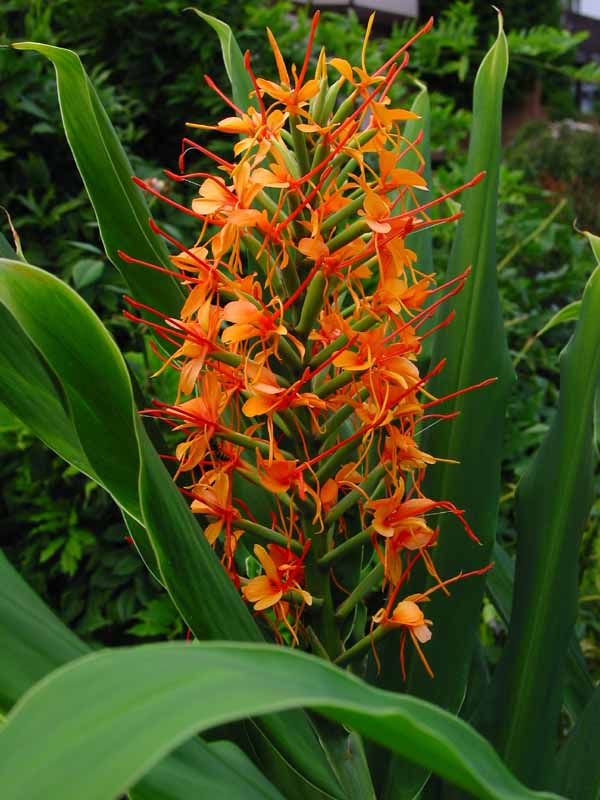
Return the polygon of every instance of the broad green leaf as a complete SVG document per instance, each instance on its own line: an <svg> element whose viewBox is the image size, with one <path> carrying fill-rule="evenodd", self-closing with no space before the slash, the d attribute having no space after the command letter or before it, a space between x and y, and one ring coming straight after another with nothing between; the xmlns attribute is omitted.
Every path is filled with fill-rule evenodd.
<svg viewBox="0 0 600 800"><path fill-rule="evenodd" d="M591 697L594 690L594 685L581 650L577 637L574 632L569 643L566 663L563 702L565 709L571 718L575 722L579 719ZM494 547L493 555L494 567L488 574L487 588L496 609L507 627L510 623L514 578L514 562L501 546L497 542Z"/></svg>
<svg viewBox="0 0 600 800"><path fill-rule="evenodd" d="M21 577L0 550L0 711L7 712L28 689L53 670L89 652L89 648L62 623Z"/></svg>
<svg viewBox="0 0 600 800"><path fill-rule="evenodd" d="M426 85L417 82L420 89L411 107L411 111L421 117L417 120L410 120L405 124L403 135L408 142L413 142L422 130L423 134L422 140L417 148L424 160L423 175L427 183L428 189L415 191L417 201L423 205L432 199L431 186L432 178L430 144L430 125L431 113L429 95ZM419 271L426 273L434 272L432 242L432 229L429 227L407 238L407 245L416 252ZM410 151L403 158L401 164L402 168L418 170L421 165L420 160L414 152ZM415 205L409 200L407 204L408 209Z"/></svg>
<svg viewBox="0 0 600 800"><path fill-rule="evenodd" d="M572 636L577 611L578 545L592 505L593 475L593 454L592 427L595 396L600 380L600 269L598 265L585 287L576 331L560 357L561 387L558 409L546 437L519 484L516 497L517 551L513 608L507 644L495 675L484 727L507 762L523 779L540 785L545 783L554 754L554 741L561 706L566 655Z"/></svg>
<svg viewBox="0 0 600 800"><path fill-rule="evenodd" d="M197 637L257 641L262 638L248 610L226 574L188 507L151 444L134 408L132 386L126 365L116 345L100 321L79 295L54 276L25 263L0 259L0 302L5 304L54 372L68 402L69 412L83 449L99 478L121 507L136 523L130 530L141 554L169 592L182 617ZM302 774L310 774L320 787L337 796L339 787L307 716L299 712L261 720L260 724L271 743Z"/></svg>
<svg viewBox="0 0 600 800"><path fill-rule="evenodd" d="M462 721L432 705L412 697L401 697L371 687L352 675L304 653L276 646L211 643L200 645L177 643L145 646L95 654L59 670L40 682L19 702L0 731L0 784L10 800L81 800L111 800L125 790L165 754L197 732L240 718L306 706L371 738L478 796L495 800L522 800L555 797L549 794L531 792L514 779L487 742Z"/></svg>
<svg viewBox="0 0 600 800"><path fill-rule="evenodd" d="M600 760L598 756L598 743L600 739L600 687L596 687L591 699L576 726L562 747L555 762L555 777L552 784L567 797L571 800L597 800L600 795Z"/></svg>
<svg viewBox="0 0 600 800"><path fill-rule="evenodd" d="M98 479L83 450L76 431L64 405L64 400L49 368L33 345L25 332L0 302L0 325L2 329L0 340L0 399L19 418L49 447L74 466L92 478Z"/></svg>
<svg viewBox="0 0 600 800"><path fill-rule="evenodd" d="M69 630L24 581L0 551L0 697L0 711L7 712L28 689L53 670L88 653L90 648ZM236 747L226 742L208 745L197 739L184 744L154 767L130 793L131 800L186 800L203 792L207 796L229 800L263 799L282 800L281 796Z"/></svg>
<svg viewBox="0 0 600 800"><path fill-rule="evenodd" d="M142 780L128 793L131 800L191 800L204 797L216 800L285 800L283 796L263 775L244 753L230 742L222 741L208 744L197 738L183 745L153 768L146 778Z"/></svg>
<svg viewBox="0 0 600 800"><path fill-rule="evenodd" d="M137 259L169 267L170 263L166 247L161 239L152 233L148 225L150 213L139 188L132 183L132 168L93 86L88 77L77 54L67 49L33 42L24 42L11 45L16 49L37 51L52 62L56 70L58 93L64 129L75 160L96 214L103 243L108 257L122 274L136 300L168 314L178 314L183 302L183 293L172 277L143 266L122 261L117 254L120 250Z"/></svg>
<svg viewBox="0 0 600 800"><path fill-rule="evenodd" d="M253 86L244 64L242 53L229 25L217 18L195 8L187 9L193 11L208 23L218 35L221 47L223 60L232 89L234 103L243 111L247 110L250 101L249 96L253 90Z"/></svg>
<svg viewBox="0 0 600 800"><path fill-rule="evenodd" d="M140 519L137 483L139 468L139 456L132 418L133 412L130 383L124 362L116 345L99 320L79 296L68 286L50 274L22 262L0 259L0 301L33 342L49 366L58 377L67 402L71 419L85 455L102 484L130 514Z"/></svg>

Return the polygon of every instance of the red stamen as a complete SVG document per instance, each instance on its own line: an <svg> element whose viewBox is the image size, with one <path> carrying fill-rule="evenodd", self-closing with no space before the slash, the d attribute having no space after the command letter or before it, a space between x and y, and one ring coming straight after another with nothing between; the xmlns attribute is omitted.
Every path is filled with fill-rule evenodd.
<svg viewBox="0 0 600 800"><path fill-rule="evenodd" d="M422 406L424 410L445 401L459 396L466 393L483 387L497 381L497 377L491 377L477 384L464 388L452 393L439 398Z"/></svg>
<svg viewBox="0 0 600 800"><path fill-rule="evenodd" d="M182 138L182 151L179 162L180 164L180 169L182 169L183 159L185 154L184 149L184 145L187 144L192 148L198 150L218 163L226 167L230 170L234 168L234 164L230 163L211 151L192 140L186 137ZM169 172L166 169L165 173Z"/></svg>
<svg viewBox="0 0 600 800"><path fill-rule="evenodd" d="M173 207L189 215L202 220L203 217L192 210L174 201L157 191L148 186L143 180L134 176L132 180L136 185L144 191L162 200Z"/></svg>
<svg viewBox="0 0 600 800"><path fill-rule="evenodd" d="M296 82L296 93L302 84L305 76L308 65L313 43L316 30L321 12L317 10L313 17L310 31L304 60L300 74Z"/></svg>
<svg viewBox="0 0 600 800"><path fill-rule="evenodd" d="M251 62L250 52L247 50L244 55L244 65L249 75L254 88L260 109L263 125L267 126L267 116L261 91L257 83L256 78L251 67L250 60Z"/></svg>
<svg viewBox="0 0 600 800"><path fill-rule="evenodd" d="M430 30L434 22L434 18L430 17L426 24L418 31L387 61L382 65L379 68L373 75L375 77L386 70L397 58L401 53L405 51L419 38Z"/></svg>
<svg viewBox="0 0 600 800"><path fill-rule="evenodd" d="M243 117L245 114L245 112L232 102L217 86L212 79L208 75L204 75L205 81L209 87L219 95L224 102L236 111L236 113Z"/></svg>

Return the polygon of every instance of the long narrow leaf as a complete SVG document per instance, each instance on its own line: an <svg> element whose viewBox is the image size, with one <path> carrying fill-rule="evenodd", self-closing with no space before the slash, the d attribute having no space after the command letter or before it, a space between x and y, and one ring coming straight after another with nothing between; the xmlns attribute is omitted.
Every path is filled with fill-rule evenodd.
<svg viewBox="0 0 600 800"><path fill-rule="evenodd" d="M510 766L525 780L541 785L545 782L549 764L553 758L554 738L561 706L566 654L572 637L577 610L579 541L592 505L593 467L593 417L595 397L600 380L600 269L599 265L588 282L583 296L578 323L573 337L561 355L561 389L558 409L550 428L536 456L526 471L517 489L516 508L518 537L514 597L508 641L493 686L486 729ZM587 235L597 247L598 240ZM502 697L502 703L495 703L493 699Z"/></svg>
<svg viewBox="0 0 600 800"><path fill-rule="evenodd" d="M60 381L69 409L69 414L86 457L103 485L133 517L140 518L137 483L139 468L139 454L133 425L131 389L126 368L116 345L95 315L74 291L50 274L22 262L0 259L0 301L33 342Z"/></svg>
<svg viewBox="0 0 600 800"><path fill-rule="evenodd" d="M163 760L128 793L131 800L192 800L206 797L212 800L286 800L239 748L229 742L217 742L208 744L196 738L179 747L172 755Z"/></svg>
<svg viewBox="0 0 600 800"><path fill-rule="evenodd" d="M502 420L512 374L506 345L496 281L495 236L497 189L500 154L502 92L507 69L508 52L501 25L498 37L479 68L474 89L473 120L467 170L470 177L485 169L487 178L464 195L464 216L458 227L447 277L454 278L471 265L472 273L455 303L456 319L449 327L438 332L434 340L432 365L447 357L447 365L427 386L436 397L442 397L492 377L498 378L493 385L460 396L435 408L442 413L460 412L459 418L432 427L425 442L427 450L437 456L458 459L459 465L440 464L430 470L424 490L427 496L450 500L463 509L482 545L473 544L452 514L440 517L440 536L435 556L436 568L444 578L489 564L494 539L500 484L500 466L502 447ZM472 578L453 586L450 599L435 593L428 608L428 616L435 621L434 635L427 648L427 657L436 675L433 681L428 677L418 659L413 659L408 689L456 712L462 702L478 625L478 615L485 583L485 578Z"/></svg>
<svg viewBox="0 0 600 800"><path fill-rule="evenodd" d="M183 296L179 287L172 277L145 267L122 261L117 254L120 249L131 256L148 262L170 266L167 250L162 240L151 232L148 225L150 213L140 190L131 181L133 170L96 92L85 71L77 54L67 49L33 42L13 43L15 49L37 51L52 62L56 70L58 94L65 133L96 214L103 243L108 257L120 271L136 299L168 314L177 314L183 302Z"/></svg>
<svg viewBox="0 0 600 800"><path fill-rule="evenodd" d="M497 800L531 800L554 795L530 792L511 776L491 747L465 723L427 703L414 698L397 696L374 688L317 658L281 647L210 643L202 645L171 644L143 646L119 651L102 651L59 670L38 684L15 708L0 733L0 784L10 800L80 800L113 800L170 750L197 731L236 719L307 705L436 772L479 797ZM42 753L36 742L46 743ZM70 713L72 706L78 709L77 716Z"/></svg>
<svg viewBox="0 0 600 800"><path fill-rule="evenodd" d="M21 577L0 550L0 711L7 712L27 690L43 677L57 668L88 653L90 649L62 623Z"/></svg>
<svg viewBox="0 0 600 800"><path fill-rule="evenodd" d="M48 367L25 333L4 306L0 305L0 324L2 332L0 339L0 399L17 416L49 447L71 464L92 478L100 482L81 446L77 432L67 411L57 385Z"/></svg>
<svg viewBox="0 0 600 800"><path fill-rule="evenodd" d="M249 95L253 90L253 86L244 64L242 53L229 25L217 18L195 8L189 8L210 25L218 35L221 47L223 60L232 89L233 99L235 103L242 111L246 112L249 102Z"/></svg>
<svg viewBox="0 0 600 800"><path fill-rule="evenodd" d="M569 643L565 668L565 682L563 702L566 711L575 723L582 714L594 691L594 684L588 669L577 637L574 632ZM496 542L493 553L494 569L489 573L487 585L487 589L495 607L506 626L510 625L514 579L514 565L513 561L500 545Z"/></svg>
<svg viewBox="0 0 600 800"><path fill-rule="evenodd" d="M581 718L563 746L555 762L555 778L552 785L572 800L596 800L600 794L600 760L598 756L598 743L600 739L600 687L597 687Z"/></svg>

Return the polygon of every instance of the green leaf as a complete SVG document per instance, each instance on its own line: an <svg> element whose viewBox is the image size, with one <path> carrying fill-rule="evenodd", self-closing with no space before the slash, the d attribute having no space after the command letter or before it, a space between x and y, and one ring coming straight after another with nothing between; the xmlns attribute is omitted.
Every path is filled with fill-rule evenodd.
<svg viewBox="0 0 600 800"><path fill-rule="evenodd" d="M195 8L184 9L194 12L208 23L218 35L221 46L223 60L232 88L234 102L243 112L247 110L249 102L249 95L253 90L253 86L244 64L242 53L229 25L217 18Z"/></svg>
<svg viewBox="0 0 600 800"><path fill-rule="evenodd" d="M100 482L133 517L140 518L137 483L139 456L132 419L133 411L129 377L117 347L97 317L73 290L50 274L22 262L0 259L0 301L39 349L51 369L58 376L68 405L69 414L85 454ZM17 345L14 356L19 357L20 349ZM33 394L31 402L40 402ZM5 394L2 400L8 405Z"/></svg>
<svg viewBox="0 0 600 800"><path fill-rule="evenodd" d="M15 708L0 732L0 784L10 800L80 800L110 800L124 791L165 754L196 732L237 719L306 705L440 774L476 796L499 800L524 800L554 796L527 790L512 777L488 743L462 721L436 707L412 697L401 697L373 688L347 673L307 654L275 646L211 643L199 645L177 643L145 646L97 653L59 670L35 686Z"/></svg>
<svg viewBox="0 0 600 800"><path fill-rule="evenodd" d="M445 368L427 384L435 397L443 397L494 376L497 382L440 404L435 410L444 413L460 412L460 417L431 427L423 441L424 449L436 456L458 460L460 464L438 464L429 469L422 489L427 497L451 501L466 512L466 518L482 544L478 545L468 538L458 520L451 514L440 516L440 536L435 555L436 568L444 579L489 564L495 533L500 486L500 465L502 453L502 422L512 377L498 293L496 271L496 212L500 151L502 95L508 64L507 46L500 15L498 37L479 68L474 86L473 119L466 174L469 179L485 169L486 178L463 194L464 215L458 226L446 279L455 278L471 265L472 271L464 288L451 304L457 315L452 324L434 334L432 366L447 357ZM395 677L385 686L424 697L456 713L463 703L476 637L485 582L483 575L455 583L449 598L438 592L432 596L426 615L434 621L434 634L427 646L427 658L436 676L431 681L419 659L413 654L406 688L397 665L397 639L390 636L383 672ZM393 760L389 772L385 797L412 798L423 782L423 773L406 770L403 763ZM420 569L410 590L421 591L427 575ZM440 308L439 322L450 312L450 302Z"/></svg>
<svg viewBox="0 0 600 800"><path fill-rule="evenodd" d="M28 689L53 670L89 652L89 648L62 623L21 577L0 550L0 672L0 710L6 713Z"/></svg>
<svg viewBox="0 0 600 800"><path fill-rule="evenodd" d="M563 702L566 711L574 722L578 721L594 691L594 685L581 650L577 636L573 633L568 648L565 673L565 682ZM495 543L493 554L494 567L488 574L487 589L497 610L506 626L509 627L511 614L514 579L514 562L500 545Z"/></svg>
<svg viewBox="0 0 600 800"><path fill-rule="evenodd" d="M532 783L544 784L554 755L555 737L561 705L566 655L573 633L577 610L578 564L579 542L591 508L593 495L593 417L595 397L600 380L600 269L598 265L585 287L576 331L560 357L561 387L558 409L542 445L521 479L516 496L517 554L513 608L507 644L494 678L484 729L489 730L496 747L516 773ZM598 239L592 238L592 245L598 248Z"/></svg>
<svg viewBox="0 0 600 800"><path fill-rule="evenodd" d="M49 368L26 334L0 301L0 325L2 329L0 340L0 399L20 419L49 447L86 474L98 479L82 448L77 432L64 406L64 399Z"/></svg>
<svg viewBox="0 0 600 800"><path fill-rule="evenodd" d="M25 582L0 551L0 696L0 711L7 712L27 690L53 670L88 653L89 647L67 628ZM219 797L220 790L229 794L224 800L269 798L281 800L280 795L237 748L225 742L209 746L197 739L186 743L160 762L130 793L134 800L187 800L194 796Z"/></svg>
<svg viewBox="0 0 600 800"><path fill-rule="evenodd" d="M500 485L499 477L502 448L502 420L512 377L498 295L495 264L495 225L500 146L502 95L508 60L506 41L501 25L498 38L480 66L474 87L473 122L467 167L469 178L485 169L486 179L464 194L464 216L459 225L446 278L454 278L471 265L472 272L453 306L458 318L435 336L432 365L445 356L447 363L441 373L428 384L428 389L438 398L493 377L498 378L494 384L446 402L436 409L445 413L460 411L459 418L432 427L426 440L426 449L438 456L458 459L459 465L441 464L429 470L424 492L427 496L451 501L465 510L468 521L482 544L473 544L452 514L440 517L441 531L435 559L438 571L445 578L489 564L494 541ZM428 646L427 655L437 678L431 682L417 659L413 661L409 685L410 689L454 711L458 710L462 701L478 624L478 614L486 578L480 577L455 584L450 599L437 592L428 607L428 615L436 622L436 632ZM443 308L440 313L445 317L449 308Z"/></svg>
<svg viewBox="0 0 600 800"><path fill-rule="evenodd" d="M75 287L80 290L97 282L101 277L104 271L105 265L103 262L96 259L83 259L75 264L72 274Z"/></svg>
<svg viewBox="0 0 600 800"><path fill-rule="evenodd" d="M0 257L5 258L14 259L16 256L15 252L4 235L0 232Z"/></svg>
<svg viewBox="0 0 600 800"><path fill-rule="evenodd" d="M536 337L540 337L548 331L560 324L567 322L578 320L581 306L581 301L579 300L571 303L561 309L555 314L551 318L536 334Z"/></svg>
<svg viewBox="0 0 600 800"><path fill-rule="evenodd" d="M418 149L424 160L423 176L427 183L428 189L416 191L418 201L423 205L432 199L431 186L432 182L430 140L430 128L431 112L429 94L426 86L418 82L420 89L411 107L412 112L419 115L421 119L417 120L409 120L405 125L403 135L407 141L413 142L422 130L423 137ZM428 227L421 231L408 237L407 244L417 253L417 263L420 271L428 274L434 272L432 241L432 228ZM417 170L422 164L414 152L410 151L402 158L402 168ZM406 204L407 208L415 207L411 199Z"/></svg>
<svg viewBox="0 0 600 800"><path fill-rule="evenodd" d="M25 263L0 259L0 302L7 306L53 370L68 401L69 413L85 453L102 483L121 507L139 551L167 589L180 614L197 637L257 641L262 638L249 612L202 533L200 527L150 442L134 408L132 387L126 365L116 345L100 321L79 295L54 276ZM311 774L320 787L338 796L339 787L308 718L301 712L260 720L260 724L271 742L301 774Z"/></svg>
<svg viewBox="0 0 600 800"><path fill-rule="evenodd" d="M243 752L230 742L220 741L208 744L198 738L186 743L152 769L149 775L128 792L130 800L189 800L206 797L216 800L284 800L283 796L261 773Z"/></svg>
<svg viewBox="0 0 600 800"><path fill-rule="evenodd" d="M136 300L168 314L178 314L183 302L181 289L172 277L140 265L123 262L117 254L120 249L135 258L167 267L171 266L166 247L161 239L150 231L148 224L150 213L140 190L131 181L133 170L94 88L87 75L77 54L67 49L33 42L23 42L11 45L17 50L35 50L52 61L56 71L59 102L65 133L98 220L101 237L108 257L122 274Z"/></svg>
<svg viewBox="0 0 600 800"><path fill-rule="evenodd" d="M555 777L552 785L572 800L597 800L600 794L600 760L598 756L598 743L600 739L600 687L597 687L581 718L561 749L555 762Z"/></svg>

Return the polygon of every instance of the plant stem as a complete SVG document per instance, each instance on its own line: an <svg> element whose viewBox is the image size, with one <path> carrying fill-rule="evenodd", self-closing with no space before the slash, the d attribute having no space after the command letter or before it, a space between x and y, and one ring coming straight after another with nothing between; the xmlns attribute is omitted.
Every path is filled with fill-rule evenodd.
<svg viewBox="0 0 600 800"><path fill-rule="evenodd" d="M335 612L335 616L336 620L342 620L368 595L372 592L382 579L384 575L384 564L378 563L363 579L349 596L340 605Z"/></svg>
<svg viewBox="0 0 600 800"><path fill-rule="evenodd" d="M299 555L302 554L303 549L299 542L289 539L285 536L262 525L250 521L246 519L239 519L235 521L235 527L254 535L261 540L269 542L285 548L289 548L293 552Z"/></svg>
<svg viewBox="0 0 600 800"><path fill-rule="evenodd" d="M353 536L327 553L319 559L318 563L321 568L326 568L351 553L358 548L370 541L373 530L371 525L369 528Z"/></svg>
<svg viewBox="0 0 600 800"><path fill-rule="evenodd" d="M384 637L394 629L381 625L370 634L362 638L354 645L339 656L333 663L340 665L347 664L363 654L366 650Z"/></svg>
<svg viewBox="0 0 600 800"><path fill-rule="evenodd" d="M360 500L364 495L357 490L353 490L338 502L327 514L324 521L326 526L333 524L341 516ZM384 476L386 471L385 464L380 464L372 470L364 482L361 488L367 495L371 495L373 490Z"/></svg>

